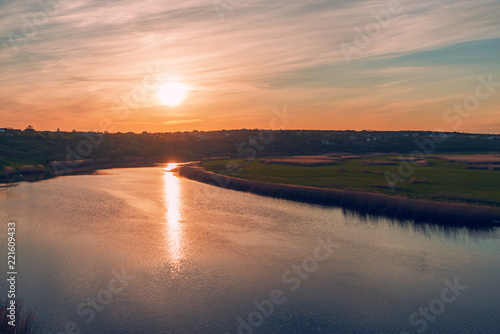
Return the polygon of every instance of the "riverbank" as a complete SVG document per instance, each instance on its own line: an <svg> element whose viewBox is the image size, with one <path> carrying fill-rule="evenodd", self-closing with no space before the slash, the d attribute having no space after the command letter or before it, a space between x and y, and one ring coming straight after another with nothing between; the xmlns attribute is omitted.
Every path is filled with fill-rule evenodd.
<svg viewBox="0 0 500 334"><path fill-rule="evenodd" d="M262 182L226 176L207 171L200 167L194 166L180 166L179 171L180 176L193 180L224 188L252 193L260 195L315 204L338 207L352 212L361 216L381 216L392 218L412 220L416 222L429 222L452 226L466 226L471 227L494 226L499 225L500 217L500 210L496 208L462 204L448 203L409 199L404 197L397 197L381 194L342 190Z"/></svg>
<svg viewBox="0 0 500 334"><path fill-rule="evenodd" d="M308 156L255 159L251 161L240 159L213 161L202 161L200 166L206 170L218 174L234 176L244 179L271 183L345 190L399 196L412 199L485 206L500 208L500 169L500 156L490 155L471 156L460 155L458 160L456 155L427 155L424 160L413 160L408 156L400 156L393 154L379 153L381 154L347 155ZM477 169L487 161L491 164L488 169Z"/></svg>
<svg viewBox="0 0 500 334"><path fill-rule="evenodd" d="M152 160L151 159L143 160L134 158L116 161L110 159L90 160L92 159L68 162L64 161L53 161L49 167L41 165L34 166L32 165L26 166L16 169L9 167L4 168L4 171L0 173L0 184L8 184L20 182L33 182L45 180L60 176L77 175L89 175L97 173L98 170L102 170L114 168L150 167L159 163L163 163L164 159Z"/></svg>

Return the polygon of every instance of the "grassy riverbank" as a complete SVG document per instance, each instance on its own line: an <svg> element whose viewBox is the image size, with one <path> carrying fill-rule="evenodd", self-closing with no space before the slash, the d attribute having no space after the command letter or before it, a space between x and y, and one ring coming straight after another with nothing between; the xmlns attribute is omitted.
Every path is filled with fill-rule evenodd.
<svg viewBox="0 0 500 334"><path fill-rule="evenodd" d="M485 227L497 226L500 218L500 212L498 208L452 203L441 203L423 200L418 200L372 193L312 187L270 183L258 181L254 181L225 176L207 171L200 167L192 166L182 166L179 170L179 174L184 177L201 182L228 189L249 192L261 195L316 204L339 207L358 215L376 217L380 216L404 220L412 220L416 222L429 222L452 226Z"/></svg>
<svg viewBox="0 0 500 334"><path fill-rule="evenodd" d="M400 163L390 159L396 159L391 155L383 156L362 156L352 159L344 159L333 165L307 167L296 165L270 164L263 160L246 161L242 159L237 160L239 173L233 175L239 178L276 184L285 184L384 194L391 196L400 196L412 199L419 199L444 202L475 204L489 206L500 207L500 170L478 169L472 169L473 165L462 162L447 161L442 156L426 157L426 163L421 166L413 166L413 172L406 177L401 177L399 173ZM217 161L206 161L201 164L206 170L216 173L227 173L227 159ZM389 187L388 180L396 180L396 176L400 177L394 185L394 190Z"/></svg>
<svg viewBox="0 0 500 334"><path fill-rule="evenodd" d="M473 169L476 165L466 161L454 162L451 155L428 157L416 167L411 174L399 180L393 190L388 186L387 175L393 180L399 171L400 163L394 156L386 155L367 155L344 158L332 157L332 165L314 165L300 157L300 163L308 163L307 167L299 165L291 165L289 160L284 162L282 157L273 162L266 158L258 161L232 160L228 170L229 160L219 160L205 161L201 163L202 168L186 166L180 169L181 176L225 188L250 192L262 195L317 204L337 206L363 215L382 216L399 219L408 219L416 221L433 222L454 226L497 226L500 215L500 171L495 169Z"/></svg>

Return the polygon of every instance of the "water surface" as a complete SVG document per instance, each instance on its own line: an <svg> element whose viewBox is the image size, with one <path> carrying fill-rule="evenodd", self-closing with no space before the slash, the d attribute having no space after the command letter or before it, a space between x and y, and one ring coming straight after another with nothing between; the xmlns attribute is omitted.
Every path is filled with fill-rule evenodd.
<svg viewBox="0 0 500 334"><path fill-rule="evenodd" d="M269 198L217 188L177 177L166 166L147 168L116 169L101 171L99 175L67 176L35 183L22 183L0 191L0 219L5 230L7 221L16 221L18 242L18 293L44 323L44 333L60 333L73 322L85 333L99 334L134 333L413 333L500 333L499 311L500 289L500 230L443 229L439 227L384 220L363 220L351 215L344 215L341 210ZM269 300L281 291L280 302L258 314L255 303ZM455 280L464 287L458 294L444 294L449 303L442 302L442 290ZM321 242L333 244L330 252L321 247L322 261L311 261ZM108 293L119 275L127 285ZM434 308L428 319L418 313L420 308ZM294 272L294 266L305 266L309 271ZM0 283L2 296L6 295L6 281ZM2 261L0 271L6 272L6 262Z"/></svg>

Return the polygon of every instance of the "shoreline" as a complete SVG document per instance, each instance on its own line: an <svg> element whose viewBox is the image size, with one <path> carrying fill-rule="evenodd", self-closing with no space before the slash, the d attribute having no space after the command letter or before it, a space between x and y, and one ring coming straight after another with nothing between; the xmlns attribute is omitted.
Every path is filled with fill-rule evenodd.
<svg viewBox="0 0 500 334"><path fill-rule="evenodd" d="M50 168L45 166L36 167L38 170L28 172L24 172L21 170L17 170L9 176L0 175L0 184L5 186L20 182L36 182L64 176L79 175L92 175L98 173L98 171L103 170L117 168L151 167L159 163L163 163L163 161L152 161L106 161L106 163L96 163L94 162L81 165L77 167L70 167L72 166L60 163L59 168L63 168L68 167L65 169L61 169L65 172L60 173L54 172L54 168Z"/></svg>
<svg viewBox="0 0 500 334"><path fill-rule="evenodd" d="M417 222L437 223L448 226L465 227L491 227L500 226L500 210L495 208L456 203L446 203L431 201L411 199L380 194L336 189L332 189L293 185L268 183L261 181L256 181L227 176L207 171L200 166L179 166L179 175L188 179L228 189L246 192L264 196L290 200L312 204L316 204L340 208L361 216L396 218L402 220L410 220Z"/></svg>

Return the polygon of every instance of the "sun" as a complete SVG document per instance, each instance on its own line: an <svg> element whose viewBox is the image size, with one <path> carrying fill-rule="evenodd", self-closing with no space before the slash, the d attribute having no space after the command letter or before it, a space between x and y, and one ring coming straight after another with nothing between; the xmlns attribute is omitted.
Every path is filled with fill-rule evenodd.
<svg viewBox="0 0 500 334"><path fill-rule="evenodd" d="M170 106L175 106L180 104L185 98L187 90L187 86L185 84L177 82L169 82L162 85L158 88L158 97L162 104Z"/></svg>

